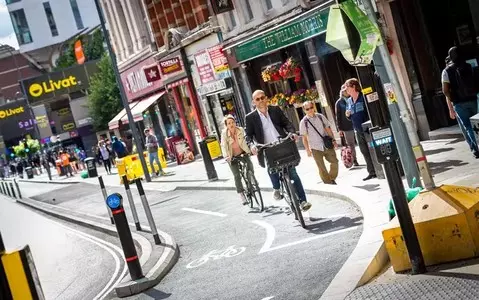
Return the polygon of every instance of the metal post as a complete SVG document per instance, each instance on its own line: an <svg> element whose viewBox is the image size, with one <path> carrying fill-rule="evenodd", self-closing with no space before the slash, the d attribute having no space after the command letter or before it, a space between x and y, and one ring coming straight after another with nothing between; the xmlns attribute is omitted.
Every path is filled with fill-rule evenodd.
<svg viewBox="0 0 479 300"><path fill-rule="evenodd" d="M123 199L121 195L117 193L110 195L106 198L106 203L114 217L115 224L122 247L129 271L132 280L137 280L143 278L142 270L134 243L126 216L123 206Z"/></svg>
<svg viewBox="0 0 479 300"><path fill-rule="evenodd" d="M143 155L143 147L142 140L139 134L136 126L134 120L125 92L118 68L115 54L112 48L111 42L108 31L106 29L105 21L103 12L99 2L99 0L95 0L95 3L98 13L102 30L105 38L105 42L112 62L112 66L115 74L117 85L118 85L122 102L128 117L129 125L130 129L132 133L139 156L142 167L144 172L145 178L147 182L151 182L151 177L148 171L147 165L145 159Z"/></svg>
<svg viewBox="0 0 479 300"><path fill-rule="evenodd" d="M13 196L13 198L17 198L16 195L13 184L11 181L10 184L9 182L11 192Z"/></svg>
<svg viewBox="0 0 479 300"><path fill-rule="evenodd" d="M8 183L5 183L4 187L9 197L11 197L11 195L10 191L8 187Z"/></svg>
<svg viewBox="0 0 479 300"><path fill-rule="evenodd" d="M151 209L149 205L140 179L136 179L136 183L145 212L146 215L152 232L155 243L155 244L160 245L161 243L154 220L153 216L151 212Z"/></svg>
<svg viewBox="0 0 479 300"><path fill-rule="evenodd" d="M52 179L51 173L51 169L48 161L46 164L46 168L45 168L49 178L49 181L53 180Z"/></svg>
<svg viewBox="0 0 479 300"><path fill-rule="evenodd" d="M22 199L22 196L19 185L16 179L13 179L15 185L17 189L18 194L18 198L21 199Z"/></svg>
<svg viewBox="0 0 479 300"><path fill-rule="evenodd" d="M4 185L4 181L2 181L0 185L0 192L3 194L5 194Z"/></svg>
<svg viewBox="0 0 479 300"><path fill-rule="evenodd" d="M129 184L128 179L126 175L123 175L122 179L123 181L128 200L135 224L137 230L140 231L141 231L141 227L136 209L131 191Z"/></svg>
<svg viewBox="0 0 479 300"><path fill-rule="evenodd" d="M102 194L103 195L105 202L107 198L107 194L105 186L103 180L102 176L99 176L98 178L100 185L102 193ZM111 221L111 224L114 224L114 219L110 210L107 206L107 210Z"/></svg>
<svg viewBox="0 0 479 300"><path fill-rule="evenodd" d="M434 188L435 184L423 149L420 143L411 114L407 106L405 97L399 83L398 77L394 69L392 61L385 43L377 47L382 57L384 66L387 71L391 84L396 96L400 112L399 118L401 118L405 125L409 138L424 184L425 188L429 190ZM374 24L378 24L377 17L372 5L371 0L363 0L363 4L369 18ZM404 147L408 145L401 145ZM394 111L390 112L394 114Z"/></svg>
<svg viewBox="0 0 479 300"><path fill-rule="evenodd" d="M400 177L398 168L395 161L387 161L384 165L386 176L391 193L401 230L411 263L412 267L412 274L418 274L425 273L426 269L423 257L417 235L404 191L404 187Z"/></svg>

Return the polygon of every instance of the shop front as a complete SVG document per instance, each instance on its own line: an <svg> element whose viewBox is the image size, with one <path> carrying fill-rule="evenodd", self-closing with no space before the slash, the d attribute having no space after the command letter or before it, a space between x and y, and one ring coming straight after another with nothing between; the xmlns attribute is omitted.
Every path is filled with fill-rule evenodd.
<svg viewBox="0 0 479 300"><path fill-rule="evenodd" d="M186 69L186 58L183 50L178 50L161 59L159 63L160 72L168 94L174 103L170 100L169 104L173 114L174 128L170 128L170 131L175 132L176 136L168 141L168 149L176 153L176 158L179 163L186 162L183 158L188 156L189 152L198 153L196 143L207 136L207 130L204 124L203 116L196 92L194 88L194 83L189 73Z"/></svg>

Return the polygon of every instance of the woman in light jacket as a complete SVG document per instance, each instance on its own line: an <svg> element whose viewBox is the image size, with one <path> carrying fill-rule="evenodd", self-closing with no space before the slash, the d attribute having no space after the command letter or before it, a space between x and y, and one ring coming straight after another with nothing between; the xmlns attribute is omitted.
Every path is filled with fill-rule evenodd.
<svg viewBox="0 0 479 300"><path fill-rule="evenodd" d="M223 155L230 165L231 170L234 176L236 189L244 206L248 203L243 192L245 191L242 183L237 161L232 163L232 158L245 153L252 154L245 140L245 132L243 128L236 126L236 121L233 115L228 115L223 119L226 126L221 135L221 144ZM254 167L248 155L241 158L245 161L249 169L254 172Z"/></svg>

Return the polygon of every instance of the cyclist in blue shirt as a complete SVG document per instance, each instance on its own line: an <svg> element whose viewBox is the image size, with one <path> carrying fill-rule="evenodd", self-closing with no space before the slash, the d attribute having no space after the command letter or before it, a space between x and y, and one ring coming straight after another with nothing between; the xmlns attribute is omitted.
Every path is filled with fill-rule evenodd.
<svg viewBox="0 0 479 300"><path fill-rule="evenodd" d="M347 94L351 96L347 101L346 117L352 121L356 136L357 141L361 152L366 162L368 174L369 175L362 180L366 181L377 177L375 171L372 159L370 154L362 124L368 121L369 117L366 104L362 93L360 84L358 80L354 78L346 80L345 85Z"/></svg>

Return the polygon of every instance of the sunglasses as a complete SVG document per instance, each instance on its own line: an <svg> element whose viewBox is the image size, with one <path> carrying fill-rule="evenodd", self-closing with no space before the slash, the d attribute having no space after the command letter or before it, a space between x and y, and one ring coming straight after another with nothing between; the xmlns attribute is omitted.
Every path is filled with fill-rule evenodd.
<svg viewBox="0 0 479 300"><path fill-rule="evenodd" d="M308 111L312 109L313 109L313 107L309 107L304 109L306 110L304 111Z"/></svg>
<svg viewBox="0 0 479 300"><path fill-rule="evenodd" d="M266 96L263 95L263 96L255 98L254 100L257 101L262 101L266 99Z"/></svg>

